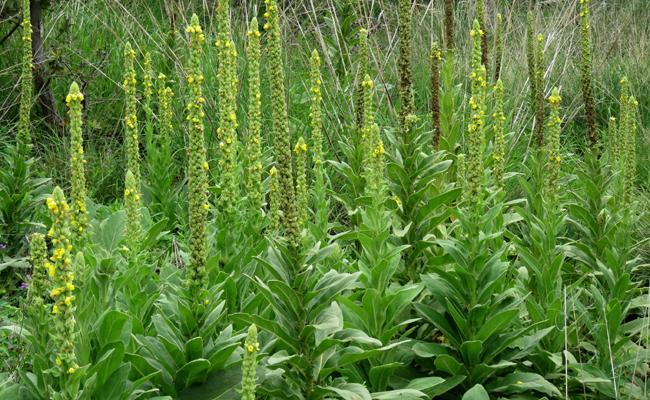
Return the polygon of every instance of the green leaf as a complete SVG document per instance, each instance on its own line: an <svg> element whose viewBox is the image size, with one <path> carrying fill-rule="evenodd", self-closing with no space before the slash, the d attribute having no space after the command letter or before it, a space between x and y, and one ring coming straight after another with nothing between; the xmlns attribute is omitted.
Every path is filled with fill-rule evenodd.
<svg viewBox="0 0 650 400"><path fill-rule="evenodd" d="M487 392L483 386L479 384L477 384L463 394L462 400L490 400L489 396Z"/></svg>
<svg viewBox="0 0 650 400"><path fill-rule="evenodd" d="M418 390L410 389L397 389L399 390L394 390L382 392L376 392L372 393L372 399L379 400L417 400L427 398L426 394Z"/></svg>
<svg viewBox="0 0 650 400"><path fill-rule="evenodd" d="M206 380L210 367L210 362L205 359L197 359L187 363L177 371L175 383L177 388L184 389L195 383L202 382Z"/></svg>
<svg viewBox="0 0 650 400"><path fill-rule="evenodd" d="M186 356L188 361L201 358L204 356L203 351L203 339L200 337L196 337L191 339L185 344L185 348Z"/></svg>
<svg viewBox="0 0 650 400"><path fill-rule="evenodd" d="M464 369L463 365L450 355L446 354L441 354L435 358L434 364L437 370L445 372L451 375L459 375L464 373Z"/></svg>
<svg viewBox="0 0 650 400"><path fill-rule="evenodd" d="M550 396L561 396L561 392L552 384L541 376L535 373L519 372L514 372L489 385L488 388L493 392L497 392L509 394L523 393L532 390L543 393Z"/></svg>

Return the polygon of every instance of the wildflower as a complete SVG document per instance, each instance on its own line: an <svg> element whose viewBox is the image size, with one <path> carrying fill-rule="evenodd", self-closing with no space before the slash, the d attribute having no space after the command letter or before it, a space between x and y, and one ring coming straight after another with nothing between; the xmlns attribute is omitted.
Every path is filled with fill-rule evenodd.
<svg viewBox="0 0 650 400"><path fill-rule="evenodd" d="M33 82L32 71L33 67L32 60L32 29L30 17L30 0L23 0L23 20L21 24L22 30L22 49L21 72L21 78L19 123L17 137L17 142L21 149L27 149L32 146L32 141L30 127L30 120L33 92Z"/></svg>
<svg viewBox="0 0 650 400"><path fill-rule="evenodd" d="M488 60L488 44L487 35L484 33L487 32L486 19L485 0L476 0L477 17L480 29L479 32L481 39L481 63L486 69L486 76L488 75L487 70L489 65Z"/></svg>
<svg viewBox="0 0 650 400"><path fill-rule="evenodd" d="M47 267L48 264L53 270L53 265L47 261L47 248L44 235L40 233L33 233L30 237L30 262L32 266L32 277L31 282L28 288L27 303L29 307L33 307L32 310L36 311L36 308L43 306L47 285L48 287L47 277L50 271Z"/></svg>
<svg viewBox="0 0 650 400"><path fill-rule="evenodd" d="M277 233L280 228L281 216L280 202L281 204L281 197L279 185L278 171L277 171L276 167L271 167L269 173L270 181L269 200L270 208L269 212L270 220L270 230Z"/></svg>
<svg viewBox="0 0 650 400"><path fill-rule="evenodd" d="M589 20L589 0L580 0L580 7L581 46L581 59L580 66L582 74L582 90L587 120L587 141L590 148L594 149L594 151L598 151L599 141L596 125L595 102L594 104L592 77L592 55L591 30Z"/></svg>
<svg viewBox="0 0 650 400"><path fill-rule="evenodd" d="M145 116L145 132L148 144L152 141L154 129L153 113L152 102L154 82L154 74L152 64L151 54L147 51L144 55L143 64L143 99L142 104Z"/></svg>
<svg viewBox="0 0 650 400"><path fill-rule="evenodd" d="M503 188L503 177L505 166L505 148L504 127L505 115L503 110L504 96L504 90L502 81L499 79L496 83L494 89L494 94L495 108L493 117L494 123L494 142L493 159L494 161L492 170L495 184L499 187Z"/></svg>
<svg viewBox="0 0 650 400"><path fill-rule="evenodd" d="M136 73L134 67L136 55L129 42L127 41L124 52L124 89L126 98L125 101L125 138L127 158L127 169L132 172L134 179L134 186L139 192L141 179L140 166L139 137L138 119L137 118Z"/></svg>
<svg viewBox="0 0 650 400"><path fill-rule="evenodd" d="M306 171L307 153L307 146L303 138L301 136L293 149L296 156L295 166L296 170L296 198L298 214L298 221L300 228L305 228L308 218L309 203L308 198L308 187Z"/></svg>
<svg viewBox="0 0 650 400"><path fill-rule="evenodd" d="M537 44L535 52L535 59L534 63L535 67L534 77L535 81L535 130L534 135L537 145L541 148L544 143L544 90L545 86L544 79L545 68L544 53L544 36L538 33L537 40Z"/></svg>
<svg viewBox="0 0 650 400"><path fill-rule="evenodd" d="M62 361L59 366L63 372L75 365L75 356L74 352L75 334L74 304L73 299L70 295L60 296L72 286L74 277L70 263L71 236L69 216L70 210L67 204L62 190L56 186L51 197L52 201L56 206L57 213L51 212L52 220L51 237L58 239L51 258L53 267L57 272L52 275L52 284L54 288L50 294L54 302L51 310L54 320L51 335L55 357ZM84 257L80 252L79 256Z"/></svg>
<svg viewBox="0 0 650 400"><path fill-rule="evenodd" d="M131 250L134 250L138 248L142 234L141 219L142 221L139 189L135 186L136 184L135 177L132 172L128 170L125 177L124 206L126 214L126 223L125 234L128 245Z"/></svg>
<svg viewBox="0 0 650 400"><path fill-rule="evenodd" d="M207 276L205 264L207 255L206 221L208 211L205 206L208 202L208 184L207 171L202 167L206 161L206 150L204 140L203 110L202 93L202 76L200 63L204 39L197 15L193 14L190 24L191 30L189 46L190 50L190 64L188 68L188 84L190 96L187 109L189 125L188 130L188 189L189 211L189 238L190 260L187 270L187 279L190 292L197 297L204 289L207 282ZM193 78L191 83L189 77Z"/></svg>
<svg viewBox="0 0 650 400"><path fill-rule="evenodd" d="M526 50L530 90L530 107L534 113L537 96L536 80L535 73L536 69L535 62L535 57L534 24L534 16L532 10L529 10L527 14L527 30L526 43L527 45Z"/></svg>
<svg viewBox="0 0 650 400"><path fill-rule="evenodd" d="M411 67L412 59L412 19L411 10L412 0L398 0L398 4L399 22L398 26L399 38L399 49L400 49L398 61L399 81L399 95L401 107L399 114L399 122L402 132L406 132L404 124L407 116L412 114L414 110L414 103L412 83L412 72Z"/></svg>
<svg viewBox="0 0 650 400"><path fill-rule="evenodd" d="M284 73L279 15L276 0L266 0L266 10L269 15L267 19L268 29L268 35L267 46L270 76L271 105L274 143L277 172L278 187L280 194L281 225L291 244L295 246L299 245L299 233L298 216L293 175L287 108L284 83Z"/></svg>
<svg viewBox="0 0 650 400"><path fill-rule="evenodd" d="M546 151L548 158L546 166L545 183L545 198L550 204L554 204L557 194L557 188L561 165L560 148L561 120L559 113L561 98L558 89L554 88L551 95L548 100L550 107L550 114L547 126L548 138L547 149Z"/></svg>
<svg viewBox="0 0 650 400"><path fill-rule="evenodd" d="M451 52L454 47L454 0L444 0L444 12L445 42L445 46L447 53Z"/></svg>
<svg viewBox="0 0 650 400"><path fill-rule="evenodd" d="M499 13L497 13L496 20L496 33L495 40L496 44L495 55L495 68L494 79L497 80L500 78L502 58L503 58L503 26L502 15Z"/></svg>
<svg viewBox="0 0 650 400"><path fill-rule="evenodd" d="M70 152L72 156L70 161L71 177L71 193L72 209L70 217L70 221L73 234L72 241L79 246L84 242L84 230L88 225L88 215L86 205L86 185L84 161L83 136L82 128L83 124L82 118L83 108L82 102L84 98L83 94L79 90L78 84L74 82L70 85L70 90L66 98L66 103L69 109L70 127L71 147Z"/></svg>
<svg viewBox="0 0 650 400"><path fill-rule="evenodd" d="M470 80L471 85L470 110L470 121L467 132L467 183L466 194L467 198L471 204L476 204L482 197L482 181L484 168L483 163L484 132L486 109L486 73L485 66L481 64L481 47L479 38L480 36L480 26L477 20L474 20L472 31L475 33L473 40L473 48L471 66L473 74Z"/></svg>
<svg viewBox="0 0 650 400"><path fill-rule="evenodd" d="M441 125L440 118L440 74L441 50L438 42L434 42L431 48L430 58L431 60L431 91L432 95L431 102L431 116L433 132L432 140L433 148L437 149L439 144L441 132L440 129Z"/></svg>
<svg viewBox="0 0 650 400"><path fill-rule="evenodd" d="M220 192L219 203L227 216L232 216L236 210L239 197L237 142L236 130L238 126L236 114L238 82L237 71L237 52L231 37L231 32L229 16L229 2L219 1L217 5L216 14L218 30L217 49L220 61L218 66L217 77L219 112L217 137L223 144L220 148L222 156L219 160L220 174Z"/></svg>
<svg viewBox="0 0 650 400"><path fill-rule="evenodd" d="M360 29L359 34L359 49L357 55L357 61L358 65L357 70L357 87L355 93L355 100L356 122L357 132L360 132L364 124L364 106L363 85L365 81L364 78L368 74L369 64L368 33L367 29Z"/></svg>
<svg viewBox="0 0 650 400"><path fill-rule="evenodd" d="M256 325L253 324L249 327L246 339L244 345L245 351L243 356L242 367L242 383L241 400L255 400L256 378L257 354L259 351L259 345Z"/></svg>

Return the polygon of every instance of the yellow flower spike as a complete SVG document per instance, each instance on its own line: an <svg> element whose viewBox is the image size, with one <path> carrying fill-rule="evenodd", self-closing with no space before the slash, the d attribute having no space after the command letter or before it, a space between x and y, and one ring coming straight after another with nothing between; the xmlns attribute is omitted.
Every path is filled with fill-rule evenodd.
<svg viewBox="0 0 650 400"><path fill-rule="evenodd" d="M33 103L33 66L32 41L31 37L32 31L30 12L30 2L27 0L23 0L22 18L23 18L21 25L22 29L22 39L21 48L22 52L21 63L20 86L20 101L19 122L17 136L17 143L20 149L28 151L32 145L32 141L30 123L31 108Z"/></svg>
<svg viewBox="0 0 650 400"><path fill-rule="evenodd" d="M125 179L124 202L124 206L127 218L126 219L125 236L130 249L135 250L138 248L142 235L142 231L141 218L142 220L139 188L135 176L130 170L127 170Z"/></svg>
<svg viewBox="0 0 650 400"><path fill-rule="evenodd" d="M548 99L551 110L547 125L548 139L546 152L548 155L548 161L546 167L545 182L544 191L545 197L550 205L554 207L557 196L557 188L560 175L560 163L561 159L560 152L561 120L559 115L561 98L558 89L554 88L551 95Z"/></svg>

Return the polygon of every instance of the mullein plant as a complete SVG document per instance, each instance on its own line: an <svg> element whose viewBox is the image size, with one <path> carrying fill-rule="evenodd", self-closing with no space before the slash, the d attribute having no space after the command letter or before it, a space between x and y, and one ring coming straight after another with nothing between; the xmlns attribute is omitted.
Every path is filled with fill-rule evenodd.
<svg viewBox="0 0 650 400"><path fill-rule="evenodd" d="M256 370L258 362L257 358L260 350L260 345L258 341L258 335L257 328L253 323L249 328L244 344L244 353L242 363L242 379L241 400L255 400L256 396Z"/></svg>
<svg viewBox="0 0 650 400"><path fill-rule="evenodd" d="M498 79L493 90L494 103L493 122L493 127L494 133L493 137L494 143L494 147L492 155L492 172L494 183L499 188L503 188L503 180L505 168L505 143L504 126L506 119L504 111L504 87L501 79Z"/></svg>
<svg viewBox="0 0 650 400"><path fill-rule="evenodd" d="M433 131L432 136L432 143L434 150L437 150L439 145L441 132L440 131L441 126L440 117L440 66L442 58L442 52L438 42L434 42L431 48L430 54L431 62L431 111L432 127Z"/></svg>
<svg viewBox="0 0 650 400"><path fill-rule="evenodd" d="M219 141L220 156L219 163L219 184L220 190L219 203L227 218L232 217L236 210L239 193L237 152L238 143L236 130L238 126L236 113L237 109L237 92L238 88L237 67L237 51L231 37L229 14L229 1L219 1L217 5L218 33L216 44L219 56L219 62L217 76L219 99L219 114L217 132L217 137Z"/></svg>
<svg viewBox="0 0 650 400"><path fill-rule="evenodd" d="M308 147L303 137L300 137L294 147L296 178L296 197L298 217L298 223L301 230L305 228L309 220L309 191L308 180L306 171L307 167L308 151Z"/></svg>
<svg viewBox="0 0 650 400"><path fill-rule="evenodd" d="M484 170L483 163L483 155L485 143L486 95L487 89L486 70L481 60L481 38L484 33L481 29L478 21L474 20L470 36L472 40L473 48L471 63L470 83L471 85L471 96L469 100L470 110L470 121L466 132L467 164L466 174L467 178L467 185L465 195L466 200L471 204L476 205L482 198L482 182Z"/></svg>
<svg viewBox="0 0 650 400"><path fill-rule="evenodd" d="M596 125L595 103L594 100L592 77L592 53L591 30L589 15L589 6L590 0L580 0L580 9L581 53L580 67L582 74L582 88L583 100L585 105L587 136L587 143L590 148L598 152L599 140Z"/></svg>
<svg viewBox="0 0 650 400"><path fill-rule="evenodd" d="M125 176L124 205L126 217L125 235L129 252L132 255L137 253L142 236L141 195L134 174L128 169Z"/></svg>
<svg viewBox="0 0 650 400"><path fill-rule="evenodd" d="M249 101L248 108L248 134L246 142L246 154L247 158L246 179L245 184L250 208L257 215L259 215L263 202L262 176L263 168L262 162L261 131L262 122L261 117L260 61L261 57L260 46L260 35L257 18L253 18L251 22L247 35L248 39L247 47L248 77L248 97Z"/></svg>
<svg viewBox="0 0 650 400"><path fill-rule="evenodd" d="M151 142L154 131L154 118L152 101L153 103L154 85L154 75L151 56L150 52L145 52L143 60L143 78L142 82L143 86L143 91L142 106L145 118L144 122L145 124L145 135L147 143Z"/></svg>
<svg viewBox="0 0 650 400"><path fill-rule="evenodd" d="M207 247L206 224L210 205L208 201L208 173L209 169L206 152L203 120L205 116L203 109L205 101L202 90L204 78L201 68L201 61L205 36L199 23L198 15L194 14L186 31L189 35L189 49L190 53L187 80L190 94L190 98L186 107L188 126L188 189L189 211L189 238L190 260L187 272L187 283L189 291L195 302L200 300L200 296L207 284L207 273L206 269Z"/></svg>
<svg viewBox="0 0 650 400"><path fill-rule="evenodd" d="M357 87L355 93L355 100L356 128L358 133L360 133L364 124L364 111L363 80L368 73L369 65L368 31L363 28L359 30L359 41L357 57L358 66L357 73Z"/></svg>
<svg viewBox="0 0 650 400"><path fill-rule="evenodd" d="M399 125L403 134L406 129L405 123L406 117L414 113L414 103L412 79L412 43L413 39L412 30L412 0L398 0L399 25L398 23L399 45L398 72L399 72L399 94L400 102Z"/></svg>
<svg viewBox="0 0 650 400"><path fill-rule="evenodd" d="M33 82L32 71L33 67L32 44L32 29L30 17L30 0L23 0L23 20L21 24L22 30L22 49L21 72L20 105L19 124L17 136L17 145L26 152L32 144L30 121L31 108L33 101Z"/></svg>
<svg viewBox="0 0 650 400"><path fill-rule="evenodd" d="M544 143L544 129L545 107L545 83L544 78L545 72L544 49L544 38L542 34L538 34L535 49L535 59L534 63L535 67L534 77L535 81L535 125L534 138L537 146L540 150Z"/></svg>
<svg viewBox="0 0 650 400"><path fill-rule="evenodd" d="M272 166L269 171L269 198L268 202L269 204L269 221L270 219L269 227L271 232L278 233L281 226L282 213L281 209L282 195L280 192L280 185L277 167Z"/></svg>
<svg viewBox="0 0 650 400"><path fill-rule="evenodd" d="M633 187L636 170L636 156L635 152L636 134L636 110L639 104L630 93L629 83L627 77L623 77L620 81L621 90L620 99L620 115L618 128L613 136L612 144L613 162L619 177L618 181L620 190L619 194L624 204L628 203Z"/></svg>
<svg viewBox="0 0 650 400"><path fill-rule="evenodd" d="M31 345L32 363L34 370L43 370L49 367L47 360L49 356L48 344L49 330L51 316L49 312L49 292L51 279L56 272L53 264L49 262L45 235L38 233L34 233L30 235L30 263L32 267L31 277L25 302L25 308L27 319L28 329L31 333L30 342Z"/></svg>
<svg viewBox="0 0 650 400"><path fill-rule="evenodd" d="M53 247L52 254L45 266L51 279L50 297L52 301L51 309L52 323L50 334L53 349L51 358L55 367L52 371L54 375L60 377L61 390L75 392L75 385L67 385L68 381L73 383L76 379L68 379L69 375L74 375L79 367L75 353L76 333L75 308L75 295L74 274L72 262L72 255L73 247L71 242L70 221L70 208L60 187L55 187L52 196L47 199L47 204L52 220L52 224L48 234Z"/></svg>
<svg viewBox="0 0 650 400"><path fill-rule="evenodd" d="M628 110L629 114L627 122L622 138L622 146L624 154L625 166L624 165L625 196L625 200L628 204L631 201L636 177L636 145L637 123L636 117L639 103L634 96L630 96L628 100Z"/></svg>
<svg viewBox="0 0 650 400"><path fill-rule="evenodd" d="M299 229L296 204L290 141L290 134L288 122L288 115L284 84L285 76L282 58L282 42L278 6L275 0L265 0L266 10L264 14L267 21L264 26L268 36L267 45L270 79L271 104L275 157L281 201L280 208L281 212L281 225L283 232L294 247L298 246L300 233Z"/></svg>
<svg viewBox="0 0 650 400"><path fill-rule="evenodd" d="M454 0L444 0L444 19L445 41L445 46L446 52L451 52L454 47Z"/></svg>
<svg viewBox="0 0 650 400"><path fill-rule="evenodd" d="M496 17L496 22L495 45L495 61L494 80L497 81L500 79L502 63L503 59L503 23L502 14L498 13Z"/></svg>
<svg viewBox="0 0 650 400"><path fill-rule="evenodd" d="M178 174L178 169L173 150L174 118L173 103L174 93L170 86L166 74L159 73L156 80L157 112L157 117L155 121L156 134L146 138L147 176L146 185L149 201L148 205L154 217L161 219L166 217L168 229L173 230L177 227L180 212L178 203L179 191L175 186L175 180Z"/></svg>
<svg viewBox="0 0 650 400"><path fill-rule="evenodd" d="M124 51L124 65L123 88L125 92L125 117L124 122L125 126L127 169L133 173L137 187L140 187L141 178L140 167L139 136L139 131L137 113L137 80L134 65L136 57L136 53L129 42L127 42Z"/></svg>
<svg viewBox="0 0 650 400"><path fill-rule="evenodd" d="M311 97L310 108L311 151L314 171L313 205L314 213L314 225L315 229L314 236L319 240L326 238L328 229L329 207L329 203L327 197L327 180L324 162L325 158L323 147L322 116L321 106L322 102L322 95L321 90L322 82L320 70L320 57L317 51L313 50L310 59L310 93ZM363 98L363 90L361 96Z"/></svg>
<svg viewBox="0 0 650 400"><path fill-rule="evenodd" d="M547 126L546 169L544 188L544 196L549 206L554 207L557 201L559 180L561 165L560 142L561 128L560 105L561 99L558 88L554 88L551 95L548 99L550 110Z"/></svg>
<svg viewBox="0 0 650 400"><path fill-rule="evenodd" d="M537 93L535 71L536 71L535 62L535 48L534 21L534 15L532 9L529 9L527 16L526 46L526 53L528 72L528 77L530 89L530 108L534 114L535 110L535 102L537 98Z"/></svg>
<svg viewBox="0 0 650 400"><path fill-rule="evenodd" d="M489 64L488 57L488 47L487 22L485 0L476 0L476 19L478 20L480 29L483 33L481 37L481 62L486 68L486 76L488 76L487 68Z"/></svg>
<svg viewBox="0 0 650 400"><path fill-rule="evenodd" d="M84 97L80 91L77 82L72 82L69 92L65 100L68 108L70 133L70 151L71 157L70 161L71 177L71 205L70 222L72 233L72 242L75 246L79 246L83 245L88 225L88 215L86 201L86 189L85 166L86 161L84 157L82 122L83 103Z"/></svg>

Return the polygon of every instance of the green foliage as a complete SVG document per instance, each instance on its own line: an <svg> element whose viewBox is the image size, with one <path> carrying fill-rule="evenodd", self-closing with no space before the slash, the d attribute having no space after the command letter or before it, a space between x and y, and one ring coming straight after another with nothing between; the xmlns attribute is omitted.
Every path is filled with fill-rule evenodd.
<svg viewBox="0 0 650 400"><path fill-rule="evenodd" d="M583 151L578 95L581 81L558 71L570 66L560 9L573 16L575 5L545 4L539 11L548 32L548 68L543 60L545 41L535 41L532 12L529 21L532 108L527 111L523 66L524 7L507 8L508 30L497 15L494 64L486 58L488 19L484 2L470 3L434 2L427 9L408 0L369 6L346 1L301 3L268 1L262 10L218 0L214 14L193 15L183 37L177 33L183 10L149 2L132 2L116 11L110 3L89 0L88 7L53 6L47 15L76 21L70 26L55 21L52 30L71 42L59 50L57 37L48 36L48 72L61 62L83 84L84 96L74 83L68 97L70 138L39 131L38 164L20 147L2 147L1 199L0 399L296 399L392 400L443 399L645 399L648 388L647 246L643 151L644 87L636 71L621 83L620 112L607 91L621 71L636 65L612 52L610 68L593 70L593 82L604 95L597 100L596 116L620 117L610 123L608 152ZM535 126L542 129L543 145L528 150L530 118L543 98L546 73L563 92L553 91ZM141 92L136 89L135 49L106 53L99 65L94 50L117 45L113 37L129 37L143 55ZM71 191L73 202L68 208L60 188L42 208L48 175ZM593 9L595 42L607 31L600 23L609 4ZM144 122L146 159L140 167L138 115ZM437 17L446 11L445 54L435 43L443 29ZM6 109L18 118L18 96L9 96ZM8 55L20 58L20 40L10 41ZM123 202L97 176L124 190ZM487 68L495 66L495 83L489 96ZM51 84L58 97L67 90L54 75ZM21 126L9 123L0 138L11 137ZM454 12L463 32L453 44ZM75 198L83 199L83 221L75 213ZM266 35L257 30L259 13L264 13ZM131 166L143 169L142 191ZM84 239L75 240L75 226L83 222ZM30 125L39 130L46 126L35 118ZM127 158L113 156L124 145ZM601 58L601 48L593 45L594 58ZM218 205L211 214L210 191Z"/></svg>

